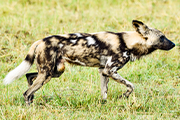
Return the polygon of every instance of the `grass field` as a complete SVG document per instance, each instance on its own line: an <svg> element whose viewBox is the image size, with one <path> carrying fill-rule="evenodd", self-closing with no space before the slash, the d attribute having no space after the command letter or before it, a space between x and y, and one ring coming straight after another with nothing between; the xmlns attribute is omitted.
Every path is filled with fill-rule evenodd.
<svg viewBox="0 0 180 120"><path fill-rule="evenodd" d="M126 119L148 119L152 120L161 119L180 119L180 51L179 47L180 43L180 0L48 0L0 0L0 87L0 119L18 119L22 120L26 119L30 120L53 119L76 119L81 120L85 119L92 120L103 119L107 120ZM4 86L2 82L6 74L22 62L26 55L32 43L47 36L54 34L61 34L79 32L87 32L110 31L116 32L133 30L131 22L134 18L143 21L148 25L160 30L171 40L176 44L176 47L170 51L157 51L135 62L130 62L120 70L118 71L120 75L132 82L135 86L135 92L127 99L118 99L119 95L126 91L126 87L111 80L110 79L107 104L101 104L100 83L98 68L91 68L76 66L72 66L66 63L66 69L64 74L59 78L53 79L36 92L34 102L30 107L26 107L22 93L28 88L25 75L8 86ZM35 64L30 71L36 71Z"/></svg>

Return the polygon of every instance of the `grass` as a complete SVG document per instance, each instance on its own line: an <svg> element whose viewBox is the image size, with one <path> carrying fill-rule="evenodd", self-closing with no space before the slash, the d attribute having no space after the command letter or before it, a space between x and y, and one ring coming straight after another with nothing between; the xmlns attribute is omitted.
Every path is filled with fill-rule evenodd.
<svg viewBox="0 0 180 120"><path fill-rule="evenodd" d="M49 1L45 0L0 0L0 75L0 119L31 119L92 119L144 119L180 119L180 52L178 47L180 38L180 21L179 0L123 0L70 0L53 0ZM36 93L34 102L30 107L26 107L22 93L28 88L25 76L5 87L2 82L6 74L22 62L32 43L49 35L79 32L115 31L113 32L133 30L131 23L133 19L143 20L148 25L159 29L178 46L168 52L160 51L159 50L138 61L130 62L119 71L120 74L134 84L136 89L129 99L118 99L117 97L123 93L127 88L122 85L118 84L111 79L109 83L108 99L106 104L101 104L100 87L100 82L97 68L91 68L76 66L71 66L67 64L65 73L59 78L53 79ZM36 71L35 65L30 71Z"/></svg>

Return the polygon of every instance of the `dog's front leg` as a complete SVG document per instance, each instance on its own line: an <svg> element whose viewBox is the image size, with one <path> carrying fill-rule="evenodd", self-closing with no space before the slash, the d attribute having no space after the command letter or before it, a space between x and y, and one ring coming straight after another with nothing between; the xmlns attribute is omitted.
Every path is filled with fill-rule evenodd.
<svg viewBox="0 0 180 120"><path fill-rule="evenodd" d="M112 77L116 82L121 83L125 85L126 85L127 89L128 90L124 93L123 94L124 96L128 98L130 94L134 91L134 85L130 82L124 78L122 77L117 73L113 73L112 76ZM122 96L121 95L121 97L122 97Z"/></svg>
<svg viewBox="0 0 180 120"><path fill-rule="evenodd" d="M134 85L130 82L118 74L117 71L114 71L115 68L109 69L105 68L102 73L104 75L106 75L114 80L119 83L126 85L127 89L128 90L124 93L123 94L124 96L128 98L131 93L132 93L134 89Z"/></svg>
<svg viewBox="0 0 180 120"><path fill-rule="evenodd" d="M124 64L121 62L117 60L116 61L112 61L112 57L110 58L109 58L104 69L103 68L102 75L103 75L111 78L117 82L122 84L126 85L127 89L127 90L123 95L128 98L131 93L132 93L134 89L134 85L130 82L124 78L120 76L117 72L117 71L120 67L121 69Z"/></svg>
<svg viewBox="0 0 180 120"><path fill-rule="evenodd" d="M108 77L103 75L102 73L103 69L99 68L100 77L101 81L101 93L103 100L106 100L107 98L108 85L109 79Z"/></svg>

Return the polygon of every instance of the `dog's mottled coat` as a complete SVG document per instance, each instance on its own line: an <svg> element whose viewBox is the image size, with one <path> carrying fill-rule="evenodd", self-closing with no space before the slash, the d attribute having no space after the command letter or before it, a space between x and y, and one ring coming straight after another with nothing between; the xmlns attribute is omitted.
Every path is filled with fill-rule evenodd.
<svg viewBox="0 0 180 120"><path fill-rule="evenodd" d="M38 73L30 73L26 74L28 82L29 88L24 94L25 101L29 105L32 101L34 97L34 93L39 89L53 77L59 77L63 73L65 69L64 62L66 62L78 65L92 67L98 67L101 79L101 92L103 99L107 99L107 93L109 78L111 78L116 81L123 84L127 86L127 91L123 95L127 97L131 94L134 89L134 85L130 82L119 75L117 71L125 65L129 60L133 61L140 58L141 56L149 54L157 49L168 50L172 49L175 45L174 43L167 39L163 33L153 28L150 28L143 23L134 19L132 23L135 31L124 32L116 33L112 32L86 33L77 33L62 35L56 35L50 36L36 42L32 45L28 54L23 62L16 68L8 74L4 80L4 83L7 84L18 78L24 74L28 71L35 60L37 65ZM25 70L21 70L24 66Z"/></svg>

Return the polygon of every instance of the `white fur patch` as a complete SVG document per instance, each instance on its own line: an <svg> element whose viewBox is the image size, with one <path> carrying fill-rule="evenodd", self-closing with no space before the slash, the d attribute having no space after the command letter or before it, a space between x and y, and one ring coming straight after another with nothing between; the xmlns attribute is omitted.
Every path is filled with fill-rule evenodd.
<svg viewBox="0 0 180 120"><path fill-rule="evenodd" d="M96 43L96 41L91 37L87 37L86 39L88 43L88 45L92 45Z"/></svg>
<svg viewBox="0 0 180 120"><path fill-rule="evenodd" d="M31 66L31 64L27 61L24 60L20 65L13 70L8 73L6 77L5 77L3 81L5 85L9 84L15 80L19 78L27 72L28 72Z"/></svg>
<svg viewBox="0 0 180 120"><path fill-rule="evenodd" d="M107 93L105 92L102 94L103 100L106 100L107 98Z"/></svg>
<svg viewBox="0 0 180 120"><path fill-rule="evenodd" d="M112 77L121 81L122 80L124 80L126 82L122 84L129 85L132 87L130 88L129 86L128 88L131 92L131 90L135 90L133 89L135 88L133 84L127 80L121 77L119 74L115 73L112 75ZM117 82L119 82L118 80Z"/></svg>
<svg viewBox="0 0 180 120"><path fill-rule="evenodd" d="M115 62L110 61L112 60L112 57L113 56L109 57L107 61L106 66L110 66Z"/></svg>
<svg viewBox="0 0 180 120"><path fill-rule="evenodd" d="M61 34L60 36L67 38L70 36L67 34L62 34L64 35Z"/></svg>
<svg viewBox="0 0 180 120"><path fill-rule="evenodd" d="M86 64L82 62L77 59L73 62L77 63L82 64L80 65L86 66Z"/></svg>
<svg viewBox="0 0 180 120"><path fill-rule="evenodd" d="M61 49L64 45L60 43L59 46Z"/></svg>
<svg viewBox="0 0 180 120"><path fill-rule="evenodd" d="M76 36L81 37L83 36L79 33L74 33Z"/></svg>
<svg viewBox="0 0 180 120"><path fill-rule="evenodd" d="M128 57L127 52L126 50L124 53L123 51L123 57Z"/></svg>
<svg viewBox="0 0 180 120"><path fill-rule="evenodd" d="M77 41L77 39L73 39L69 41L72 42L74 45Z"/></svg>
<svg viewBox="0 0 180 120"><path fill-rule="evenodd" d="M100 58L100 65L101 65L105 66L109 57L110 56L103 56L103 54Z"/></svg>
<svg viewBox="0 0 180 120"><path fill-rule="evenodd" d="M130 55L130 59L133 63L136 59L136 56L133 54Z"/></svg>
<svg viewBox="0 0 180 120"><path fill-rule="evenodd" d="M117 71L118 67L114 67L109 71L112 72L113 72L113 73Z"/></svg>

